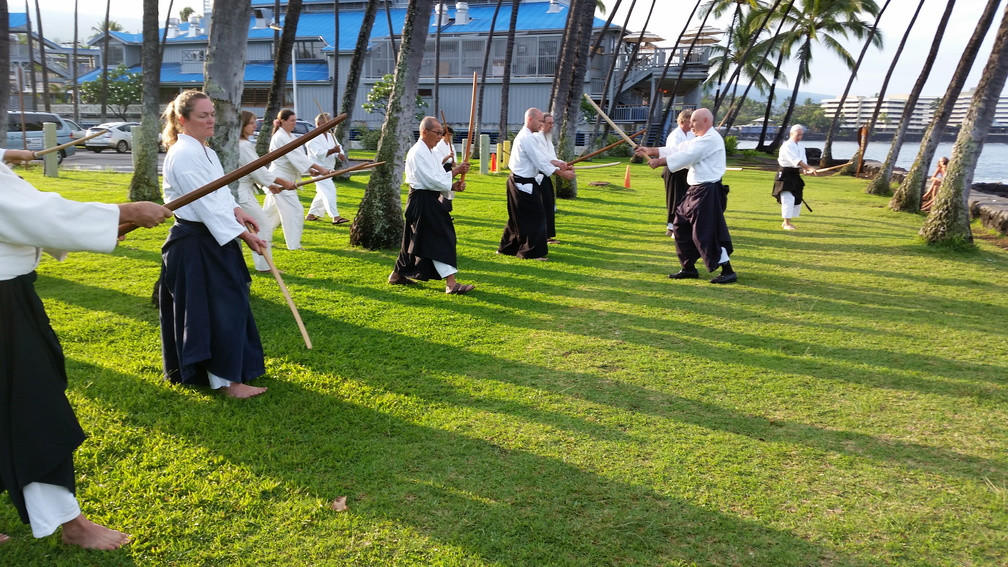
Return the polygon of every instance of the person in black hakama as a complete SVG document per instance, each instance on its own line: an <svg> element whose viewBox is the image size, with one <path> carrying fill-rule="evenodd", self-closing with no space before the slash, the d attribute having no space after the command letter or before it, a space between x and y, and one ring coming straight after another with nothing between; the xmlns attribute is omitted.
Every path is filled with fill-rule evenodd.
<svg viewBox="0 0 1008 567"><path fill-rule="evenodd" d="M714 271L719 265L722 269L721 274L709 281L715 284L736 283L737 275L730 265L729 256L734 250L724 217L726 187L720 182L726 170L726 153L723 139L713 127L713 114L707 109L700 108L691 114L691 127L696 137L678 146L666 158L667 167L674 171L688 166L689 189L676 211L673 226L676 249L681 267L681 271L668 275L672 279L692 279L700 277L694 263L700 258L709 272ZM645 155L640 147L638 153Z"/></svg>
<svg viewBox="0 0 1008 567"><path fill-rule="evenodd" d="M172 383L203 385L224 390L229 397L248 398L265 392L266 388L250 386L247 382L265 373L263 349L250 307L249 294L251 279L237 239L243 240L256 254L266 250L266 242L254 233L260 229L254 218L238 205L228 188L224 187L176 210L177 221L162 248L162 267L159 291L159 304L164 375ZM165 158L163 187L166 203L177 199L223 176L224 172L216 153L205 144L214 133L215 115L213 103L205 93L186 91L177 96L165 111L164 142L169 148Z"/></svg>
<svg viewBox="0 0 1008 567"><path fill-rule="evenodd" d="M556 174L568 180L575 179L575 171L571 166L559 160L550 160L534 133L539 131L544 114L534 107L525 112L525 124L513 141L509 164L510 174L507 181L507 196L508 218L497 253L517 256L517 258L547 260L548 244L547 225L542 193L542 184L545 177Z"/></svg>
<svg viewBox="0 0 1008 567"><path fill-rule="evenodd" d="M463 163L446 170L442 161L443 155L433 151L443 136L442 126L432 115L422 118L419 126L420 138L407 153L405 165L405 178L410 187L407 202L401 250L388 282L393 285L414 285L416 280L445 279L446 294L463 294L473 290L475 285L457 283L455 275L457 271L456 236L450 213L454 191L464 191L464 182L452 182L453 176L469 170L469 163Z"/></svg>
<svg viewBox="0 0 1008 567"><path fill-rule="evenodd" d="M783 222L781 227L786 230L797 230L792 223L791 219L800 216L803 195L804 181L801 177L802 173L815 175L816 169L807 164L806 150L802 143L804 128L801 124L796 124L791 127L789 139L781 145L778 158L779 168L774 184L772 194L781 205Z"/></svg>
<svg viewBox="0 0 1008 567"><path fill-rule="evenodd" d="M687 180L688 168L672 171L667 167L665 156L673 152L675 147L695 137L690 130L690 122L692 111L683 109L678 116L677 121L678 126L668 134L664 147L641 148L641 151L652 158L649 162L650 168L662 167L662 177L665 185L667 217L666 236L673 236L673 224L675 211L690 186Z"/></svg>
<svg viewBox="0 0 1008 567"><path fill-rule="evenodd" d="M112 251L116 246L118 225L124 222L152 228L171 216L171 211L157 204L146 202L119 205L71 202L53 193L40 193L4 165L0 165L0 306L0 492L6 490L22 521L30 526L35 538L47 537L61 527L63 543L97 549L113 550L129 542L129 535L91 522L81 511L76 492L73 453L86 437L65 394L68 382L62 348L33 285L43 248L61 261L69 250ZM31 151L0 151L0 160L32 160ZM10 539L0 533L0 544Z"/></svg>

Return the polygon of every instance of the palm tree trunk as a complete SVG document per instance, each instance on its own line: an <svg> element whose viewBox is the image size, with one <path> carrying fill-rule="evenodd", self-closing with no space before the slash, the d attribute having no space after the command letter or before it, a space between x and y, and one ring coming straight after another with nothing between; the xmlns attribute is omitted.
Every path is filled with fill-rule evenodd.
<svg viewBox="0 0 1008 567"><path fill-rule="evenodd" d="M142 28L143 32L142 53L142 111L140 133L138 137L134 137L132 145L136 165L129 185L129 201L160 200L161 194L157 170L158 162L158 146L157 135L159 128L161 49L158 34L158 0L143 0ZM217 113L218 124L222 121L222 114L219 107ZM220 4L224 0L217 0L216 4ZM223 26L215 25L214 30ZM230 171L225 163L225 171Z"/></svg>
<svg viewBox="0 0 1008 567"><path fill-rule="evenodd" d="M739 62L744 62L748 57L750 52L756 46L759 37L769 21L771 17L777 10L782 0L775 0L773 5L767 11L765 16L758 29L753 32L750 42L746 49L739 58ZM727 82L729 84L736 80L741 73L742 65L739 65L734 71ZM712 113L716 116L719 109L724 100L724 96L719 100L715 101ZM784 17L790 10L793 4L793 0L790 3Z"/></svg>
<svg viewBox="0 0 1008 567"><path fill-rule="evenodd" d="M509 96L512 61L517 20L520 3L513 3L511 7L511 14L505 51L504 74L502 80L500 121L498 135L498 140L503 141L508 139L508 116Z"/></svg>
<svg viewBox="0 0 1008 567"><path fill-rule="evenodd" d="M883 14L892 0L886 0L884 4L878 13L865 41L855 65L850 74L844 91L841 96L840 101L831 123L827 130L821 159L824 163L828 163L832 161L832 147L833 138L840 116L845 101L856 78L861 64L869 48L875 41L878 24ZM852 166L855 162L860 163L861 156L857 155L851 162ZM880 94L878 98L881 100L883 95ZM870 138L870 123L868 137Z"/></svg>
<svg viewBox="0 0 1008 567"><path fill-rule="evenodd" d="M796 102L801 82L801 78L806 72L804 59L800 58L802 62L799 65L799 69L795 76L793 90L789 102L788 107L781 122L781 125L774 140L771 144L770 149L771 152L776 152L783 141L783 135L788 129ZM801 49L807 51L811 49L810 41L807 38Z"/></svg>
<svg viewBox="0 0 1008 567"><path fill-rule="evenodd" d="M295 44L297 26L303 4L303 0L289 0L286 10L283 28L274 55L274 68L270 90L267 97L267 103L263 119L263 125L256 142L256 149L258 154L263 155L267 153L272 132L272 124L280 110L284 99L287 72L292 60L292 50ZM278 12L274 17L279 18Z"/></svg>
<svg viewBox="0 0 1008 567"><path fill-rule="evenodd" d="M572 67L566 67L561 64L561 69L571 69L571 72L561 71L561 80L557 82L557 96L553 112L560 133L557 148L558 157L569 160L573 157L575 147L577 123L580 112L581 95L584 91L584 84L589 58L592 29L594 22L595 0L574 0L571 5L571 21L574 25L571 33L567 33L567 44L561 47L561 52L571 52ZM577 197L577 180L569 181L558 177L554 180L557 197L572 199Z"/></svg>
<svg viewBox="0 0 1008 567"><path fill-rule="evenodd" d="M648 120L645 127L648 131L644 134L648 142L644 145L658 145L669 115L674 106L676 95L674 88L669 99L669 104L667 108L663 108L662 118L655 136L651 137L651 131L652 119L657 109L657 104L662 97L656 97L651 102L648 114ZM660 78L659 83L663 82L666 78L672 62L684 35L687 30L690 23L693 19L703 0L698 0L694 5L692 11L685 21L682 30L677 38L673 47L668 56ZM685 68L685 57L680 62L680 67Z"/></svg>
<svg viewBox="0 0 1008 567"><path fill-rule="evenodd" d="M404 220L402 215L401 192L405 156L412 143L415 126L411 119L416 111L416 96L423 59L430 18L434 0L410 0L407 8L393 87L390 96L375 161L384 161L386 165L376 168L371 175L350 232L350 244L371 249L390 249L398 246L401 240Z"/></svg>
<svg viewBox="0 0 1008 567"><path fill-rule="evenodd" d="M476 117L477 126L482 122L483 116L483 104L485 88L487 81L487 76L490 54L492 49L494 32L498 15L502 4L502 0L497 0L495 10L491 22L489 32L487 35L487 40L481 72L481 78L478 91L478 95ZM478 127L476 131L481 131Z"/></svg>
<svg viewBox="0 0 1008 567"><path fill-rule="evenodd" d="M36 14L38 33L40 39L39 44L41 67L43 88L42 89L42 98L45 111L51 112L47 62L46 57L44 35L40 8L38 0L35 0Z"/></svg>
<svg viewBox="0 0 1008 567"><path fill-rule="evenodd" d="M37 110L37 94L36 73L34 57L34 45L32 26L28 1L25 1L26 16L27 38L29 57L29 70L30 86L32 94L31 101L31 110Z"/></svg>
<svg viewBox="0 0 1008 567"><path fill-rule="evenodd" d="M110 10L111 0L107 0L105 20L104 21L104 33L102 59L102 98L100 108L100 122L104 124L107 120L108 80L109 35Z"/></svg>
<svg viewBox="0 0 1008 567"><path fill-rule="evenodd" d="M370 37L376 17L378 8L377 2L369 2L364 12L361 25L348 72L340 113L349 117L338 125L335 132L337 139L346 140L346 133L351 123L356 105L356 98L359 87L364 61L368 52L367 47L370 41Z"/></svg>
<svg viewBox="0 0 1008 567"><path fill-rule="evenodd" d="M392 51L394 59L398 59L398 54L394 38L394 33L389 3L389 0L384 0L384 9L387 19L387 23L389 31L389 37Z"/></svg>
<svg viewBox="0 0 1008 567"><path fill-rule="evenodd" d="M890 178L895 160L902 142L903 137L909 126L909 122L920 91L915 83L914 91L908 97L902 118L898 124L893 136L892 143L886 159L880 168L878 173L866 188L865 192L869 194L887 195L891 193ZM870 123L874 125L877 120L893 73L900 58L911 31L922 8L924 0L920 0L895 53L880 90ZM940 37L944 32L944 23L939 21L939 26L929 59L925 64L928 74L937 51L937 46L940 42ZM948 7L949 13L955 0L950 0Z"/></svg>
<svg viewBox="0 0 1008 567"><path fill-rule="evenodd" d="M929 214L919 233L928 244L943 242L953 243L972 242L968 201L975 167L995 115L997 105L1008 75L1008 6L1006 6L989 59L984 69L956 141L946 175L943 180Z"/></svg>
<svg viewBox="0 0 1008 567"><path fill-rule="evenodd" d="M615 68L619 60L619 52L621 47L626 46L621 37L618 43L612 54L612 58L605 78L603 82L603 86L599 104L600 108L606 108L612 79L615 72ZM602 122L602 117L597 115L590 140L588 144L589 149L595 148L599 130ZM632 0L624 21L622 28L625 30L633 13L637 0ZM608 132L608 125L606 124L606 132Z"/></svg>
<svg viewBox="0 0 1008 567"><path fill-rule="evenodd" d="M441 16L444 10L444 0L438 0L438 10L435 11L435 23L436 27L435 46L434 78L433 99L434 105L432 114L436 117L440 117L439 95L440 85L440 66L441 44L441 32L442 28L441 21ZM447 123L443 126L447 127ZM490 35L492 36L492 29Z"/></svg>
<svg viewBox="0 0 1008 567"><path fill-rule="evenodd" d="M920 149L914 163L890 201L889 205L893 210L915 212L920 209L920 201L932 159L958 97L979 51L980 46L992 23L1000 3L998 0L989 0L963 53L940 105L924 135Z"/></svg>
<svg viewBox="0 0 1008 567"><path fill-rule="evenodd" d="M339 93L339 79L340 75L339 68L339 49L340 25L339 2L335 0L333 4L334 26L334 61L333 86L331 108L335 112L339 107L340 100Z"/></svg>
<svg viewBox="0 0 1008 567"><path fill-rule="evenodd" d="M10 69L10 44L9 21L9 8L7 0L0 0L0 69ZM7 116L9 108L9 103L11 91L11 83L8 79L0 82L0 116ZM8 125L8 119L0 120L0 139L6 140Z"/></svg>
<svg viewBox="0 0 1008 567"><path fill-rule="evenodd" d="M75 0L74 5L74 31L72 47L72 78L74 117L74 121L78 123L80 122L79 89L77 56L79 39L78 36L78 8L79 0Z"/></svg>

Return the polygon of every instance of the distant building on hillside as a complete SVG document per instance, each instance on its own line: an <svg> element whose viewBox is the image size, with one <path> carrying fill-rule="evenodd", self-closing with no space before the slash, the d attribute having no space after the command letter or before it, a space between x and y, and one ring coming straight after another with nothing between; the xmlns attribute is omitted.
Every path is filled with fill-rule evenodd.
<svg viewBox="0 0 1008 567"><path fill-rule="evenodd" d="M871 118L878 101L878 97L849 96L844 102L841 117L840 128L850 130L856 130ZM883 99L879 117L874 127L875 132L881 134L894 132L902 118L909 94L889 95ZM918 134L922 133L930 124L934 113L940 102L940 97L923 96L918 99L910 118L909 132ZM975 89L961 91L948 123L951 128L958 128L962 123L970 106ZM998 103L992 127L996 129L1008 128L1008 97L1002 97ZM833 116L840 102L839 98L824 99L820 104L828 118Z"/></svg>

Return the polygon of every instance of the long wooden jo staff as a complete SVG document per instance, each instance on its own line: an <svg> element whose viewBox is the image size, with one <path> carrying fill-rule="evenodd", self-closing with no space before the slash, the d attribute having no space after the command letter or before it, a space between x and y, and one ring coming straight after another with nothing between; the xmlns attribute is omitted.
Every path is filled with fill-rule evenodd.
<svg viewBox="0 0 1008 567"><path fill-rule="evenodd" d="M164 205L168 210L176 210L222 187L231 183L303 145L341 122L347 118L347 114L341 114L307 133L247 164L187 194ZM135 230L137 226L131 223L120 224L118 233L121 236Z"/></svg>
<svg viewBox="0 0 1008 567"><path fill-rule="evenodd" d="M827 168L817 169L813 175L818 175L818 174L832 171L840 169L852 163L852 161L844 163L834 166Z"/></svg>
<svg viewBox="0 0 1008 567"><path fill-rule="evenodd" d="M473 77L472 95L470 119L466 144L463 159L463 161L467 163L470 161L473 137L473 131L475 127L475 120L477 88L477 74L474 70ZM460 177L460 182L464 183L467 172L463 172Z"/></svg>
<svg viewBox="0 0 1008 567"><path fill-rule="evenodd" d="M588 93L584 93L584 97L600 116L631 146L636 146L635 142L607 116L597 104L591 98Z"/></svg>
<svg viewBox="0 0 1008 567"><path fill-rule="evenodd" d="M305 180L296 183L295 186L299 187L310 184L333 177L355 171L372 168L376 167L385 163L385 161L369 163L364 163L334 171L328 174Z"/></svg>
<svg viewBox="0 0 1008 567"><path fill-rule="evenodd" d="M262 255L265 259L271 272L279 286L291 311L298 326L307 349L312 350L312 345L311 340L290 294L281 276L272 259L268 248L264 248ZM253 233L255 232L251 223L247 223L246 228Z"/></svg>
<svg viewBox="0 0 1008 567"><path fill-rule="evenodd" d="M94 138L107 132L107 129L103 129L78 140L73 140L69 142L39 151L33 152L33 157L37 159L44 156L67 148Z"/></svg>
<svg viewBox="0 0 1008 567"><path fill-rule="evenodd" d="M622 139L598 150L577 158L567 164L572 165L579 162L587 160L626 142ZM647 129L643 129L638 132L631 135L630 138L634 138L645 133Z"/></svg>

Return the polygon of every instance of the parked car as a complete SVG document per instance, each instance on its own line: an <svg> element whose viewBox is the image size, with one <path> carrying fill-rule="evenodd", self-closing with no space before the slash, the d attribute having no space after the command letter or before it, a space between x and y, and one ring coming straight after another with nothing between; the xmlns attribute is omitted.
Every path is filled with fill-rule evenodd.
<svg viewBox="0 0 1008 567"><path fill-rule="evenodd" d="M84 147L85 143L78 140L80 140L86 136L86 129L79 125L74 121L64 117L64 122L71 128L71 139L77 142L74 147Z"/></svg>
<svg viewBox="0 0 1008 567"><path fill-rule="evenodd" d="M44 149L43 130L43 124L47 122L56 124L56 144L60 145L72 141L72 131L68 122L57 114L41 112L15 112L8 112L8 130L5 148L10 149L20 149L25 148L36 151ZM75 151L74 145L59 151L57 158L60 163L68 155L73 155Z"/></svg>
<svg viewBox="0 0 1008 567"><path fill-rule="evenodd" d="M297 120L293 131L292 136L296 138L306 133L315 128L314 123L302 120ZM256 129L250 137L250 141L255 144L263 125L263 121L261 118L256 121Z"/></svg>
<svg viewBox="0 0 1008 567"><path fill-rule="evenodd" d="M135 126L139 126L140 122L116 122L101 124L94 128L89 129L87 133L89 135L99 130L104 129L108 131L104 134L96 137L85 142L86 148L94 152L99 153L105 149L114 149L119 153L125 153L131 149L131 128Z"/></svg>

